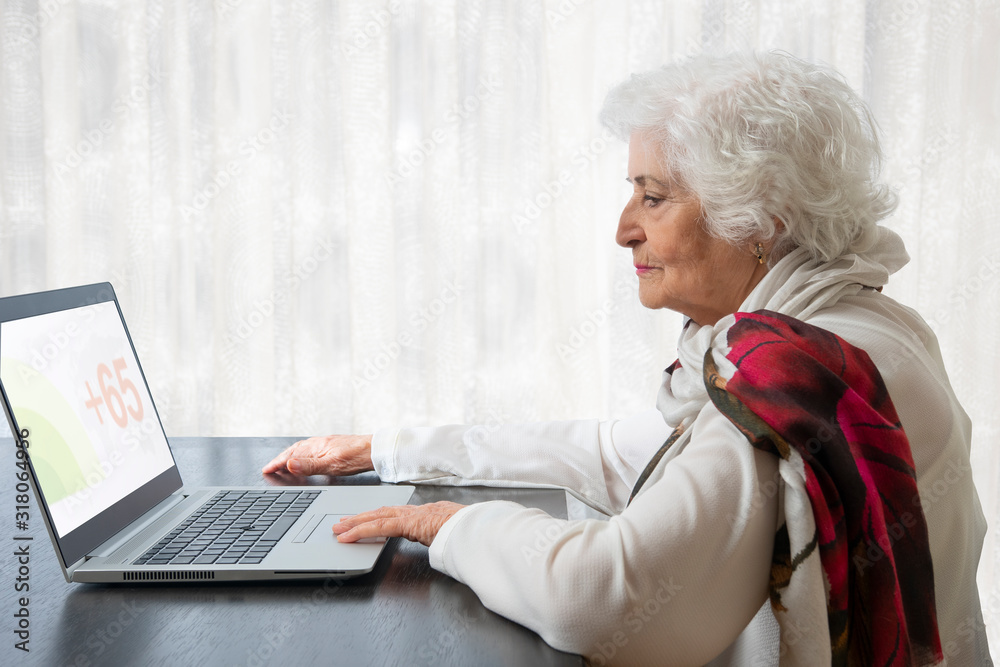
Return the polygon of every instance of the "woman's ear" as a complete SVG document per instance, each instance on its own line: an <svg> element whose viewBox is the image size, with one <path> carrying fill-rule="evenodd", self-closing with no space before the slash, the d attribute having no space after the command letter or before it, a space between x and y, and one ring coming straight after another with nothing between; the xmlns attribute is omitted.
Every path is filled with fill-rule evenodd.
<svg viewBox="0 0 1000 667"><path fill-rule="evenodd" d="M783 256L787 251L787 244L783 242L784 233L786 228L784 222L776 214L771 217L775 227L774 235L765 242L766 253L769 258L768 263L770 265L781 257L774 254L777 249Z"/></svg>

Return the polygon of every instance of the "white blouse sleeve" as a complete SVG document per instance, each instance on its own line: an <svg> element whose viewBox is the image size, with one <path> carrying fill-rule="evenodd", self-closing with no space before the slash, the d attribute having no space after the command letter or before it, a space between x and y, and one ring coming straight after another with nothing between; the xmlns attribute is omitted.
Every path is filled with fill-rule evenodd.
<svg viewBox="0 0 1000 667"><path fill-rule="evenodd" d="M690 438L676 455L664 457L642 491L625 510L608 521L588 520L565 521L506 501L492 501L465 507L446 522L429 549L431 566L469 585L487 607L538 632L553 647L585 655L597 664L643 664L702 665L720 653L741 633L767 598L771 555L777 519L777 459L754 448L711 404L701 411L690 430Z"/></svg>
<svg viewBox="0 0 1000 667"><path fill-rule="evenodd" d="M633 485L643 467L670 434L659 410L651 409L628 419L607 421L587 420L487 426L451 426L382 430L375 433L372 443L372 458L376 472L383 481L460 485L563 488L586 503L608 514L618 512L624 507Z"/></svg>

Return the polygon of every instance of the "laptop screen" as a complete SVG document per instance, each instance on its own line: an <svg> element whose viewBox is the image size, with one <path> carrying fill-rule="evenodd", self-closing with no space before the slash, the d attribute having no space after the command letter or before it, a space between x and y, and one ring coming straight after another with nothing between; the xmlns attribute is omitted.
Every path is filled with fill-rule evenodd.
<svg viewBox="0 0 1000 667"><path fill-rule="evenodd" d="M175 465L145 381L114 299L61 309L0 322L0 381L14 420L29 445L30 460L56 535L63 537L89 522Z"/></svg>

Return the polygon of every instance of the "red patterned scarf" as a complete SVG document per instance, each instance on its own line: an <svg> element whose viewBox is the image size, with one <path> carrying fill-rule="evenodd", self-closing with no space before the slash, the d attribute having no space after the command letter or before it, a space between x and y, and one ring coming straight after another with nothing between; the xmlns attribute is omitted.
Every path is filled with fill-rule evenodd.
<svg viewBox="0 0 1000 667"><path fill-rule="evenodd" d="M924 516L920 504L910 446L878 370L867 355L830 332L777 313L764 310L736 315L736 323L728 330L729 359L737 370L728 382L719 374L710 351L705 355L704 374L709 396L718 409L741 430L753 446L781 457L783 465L803 476L813 521L801 521L785 503L785 523L776 534L770 586L772 607L782 629L782 645L788 643L787 625L801 599L803 562L818 556L822 567L833 665L927 665L943 661L937 626L932 565Z"/></svg>

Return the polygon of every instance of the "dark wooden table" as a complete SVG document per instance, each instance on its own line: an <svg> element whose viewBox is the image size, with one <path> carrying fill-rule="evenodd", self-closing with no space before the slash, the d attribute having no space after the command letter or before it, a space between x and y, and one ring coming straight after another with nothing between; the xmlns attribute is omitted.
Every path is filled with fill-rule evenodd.
<svg viewBox="0 0 1000 667"><path fill-rule="evenodd" d="M15 531L15 462L13 440L0 438L0 451L7 452L2 488L2 588L0 664L75 665L427 665L582 665L582 658L551 649L537 634L486 609L470 588L430 568L426 546L392 539L372 574L345 581L244 584L101 585L65 583L33 497L28 531ZM185 485L269 485L279 480L262 478L259 467L295 438L174 438L171 442ZM503 498L543 509L555 516L566 517L565 495L562 491L417 486L413 504L445 500L465 503ZM29 592L15 592L19 566L14 554L14 534L30 535ZM19 597L28 597L30 653L15 649ZM374 473L341 479L322 477L298 478L296 484L378 484Z"/></svg>

